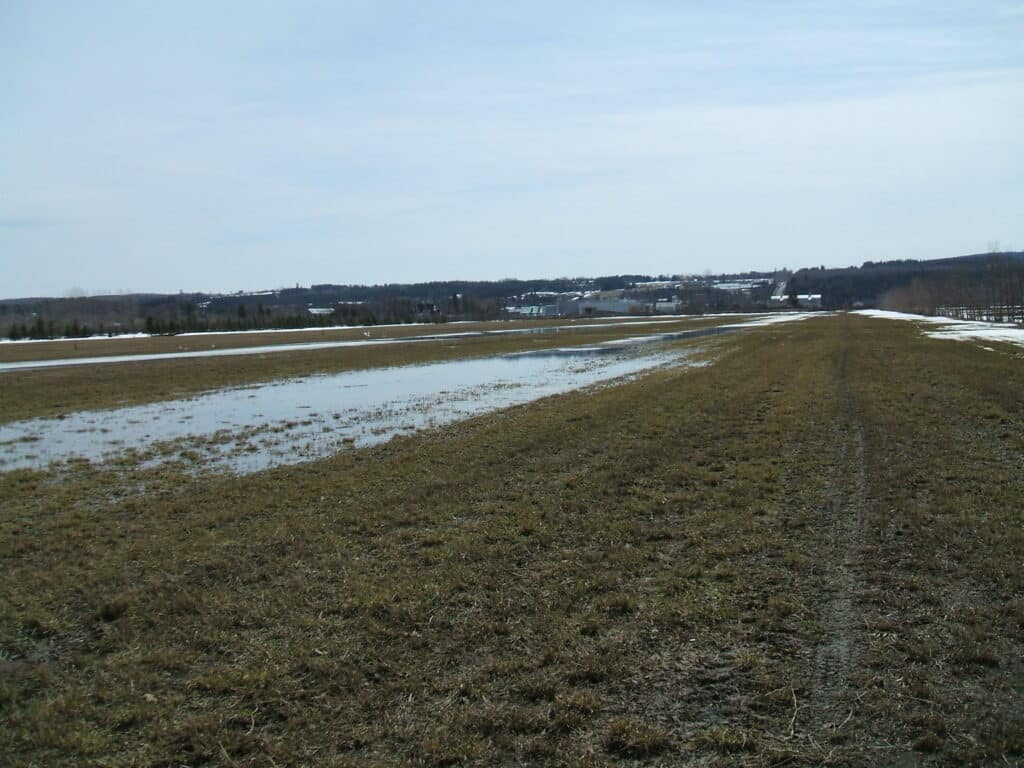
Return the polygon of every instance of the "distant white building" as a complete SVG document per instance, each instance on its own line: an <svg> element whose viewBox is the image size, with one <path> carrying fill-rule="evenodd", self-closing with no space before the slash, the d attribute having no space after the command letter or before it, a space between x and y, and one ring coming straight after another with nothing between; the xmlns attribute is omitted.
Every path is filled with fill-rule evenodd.
<svg viewBox="0 0 1024 768"><path fill-rule="evenodd" d="M797 307L803 309L820 309L822 305L822 294L796 294ZM773 295L770 299L772 306L780 308L788 308L792 307L791 297L787 295Z"/></svg>
<svg viewBox="0 0 1024 768"><path fill-rule="evenodd" d="M658 281L644 281L633 283L633 289L638 290L653 290L677 288L684 284L678 280L660 280Z"/></svg>
<svg viewBox="0 0 1024 768"><path fill-rule="evenodd" d="M556 316L556 305L552 304L548 305L532 305L513 307L507 307L509 314L527 318L550 317Z"/></svg>
<svg viewBox="0 0 1024 768"><path fill-rule="evenodd" d="M772 282L766 278L756 278L754 279L740 279L729 281L717 281L712 284L715 289L735 293L749 295L753 289L768 285Z"/></svg>

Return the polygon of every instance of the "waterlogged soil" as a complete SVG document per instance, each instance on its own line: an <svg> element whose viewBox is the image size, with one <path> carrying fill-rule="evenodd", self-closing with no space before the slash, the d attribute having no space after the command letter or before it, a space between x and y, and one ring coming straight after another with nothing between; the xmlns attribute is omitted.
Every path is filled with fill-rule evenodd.
<svg viewBox="0 0 1024 768"><path fill-rule="evenodd" d="M208 469L221 466L242 474L331 455L339 450L381 442L397 434L448 423L491 410L582 387L684 359L686 351L655 351L670 343L743 331L765 324L807 319L803 314L771 316L752 321L648 333L577 347L554 347L487 358L478 358L278 380L269 384L209 391L189 398L135 406L61 414L56 418L34 418L0 425L0 471L41 468L71 460L155 463L183 459Z"/></svg>
<svg viewBox="0 0 1024 768"><path fill-rule="evenodd" d="M1024 520L1024 413L1021 359L922 336L909 323L842 315L716 337L715 364L699 368L664 367L618 385L558 395L326 459L247 475L193 475L174 464L125 472L116 467L69 466L56 473L20 471L0 473L0 573L0 753L10 765L410 766L878 766L1019 765L1024 759Z"/></svg>
<svg viewBox="0 0 1024 768"><path fill-rule="evenodd" d="M67 416L77 411L103 409L178 399L214 389L255 384L286 378L369 368L492 356L506 353L598 344L656 332L693 330L735 323L743 318L725 317L604 323L581 323L553 332L480 333L461 330L457 334L415 343L353 344L318 346L319 342L299 345L284 352L279 345L267 352L196 357L172 357L147 361L135 360L111 364L62 366L0 372L5 397L0 398L0 423L39 417ZM95 343L117 345L140 341L155 344L162 339L127 340ZM481 330L504 330L504 324L494 323ZM250 338L248 344L261 334L236 334ZM770 320L785 319L795 315L775 315ZM423 335L423 327L416 327L416 334ZM290 334L280 333L273 336L287 338Z"/></svg>
<svg viewBox="0 0 1024 768"><path fill-rule="evenodd" d="M619 345L555 350L487 358L320 375L255 386L209 392L189 399L104 411L82 412L58 419L34 419L0 426L0 471L41 468L68 461L117 462L123 465L131 458L148 465L182 458L206 470L221 468L244 474L328 456L339 451L383 442L397 435L447 424L479 414L665 366L683 364L697 349L634 350Z"/></svg>

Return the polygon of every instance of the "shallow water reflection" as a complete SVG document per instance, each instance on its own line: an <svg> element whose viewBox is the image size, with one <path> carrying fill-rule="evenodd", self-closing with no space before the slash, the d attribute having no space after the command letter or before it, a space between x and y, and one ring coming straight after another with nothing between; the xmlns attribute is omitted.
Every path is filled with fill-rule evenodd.
<svg viewBox="0 0 1024 768"><path fill-rule="evenodd" d="M653 368L682 363L693 353L693 349L652 351L641 344L619 344L311 376L255 386L213 391L192 398L103 411L82 412L59 419L36 419L0 426L0 472L20 468L45 468L52 463L84 458L94 462L139 461L146 465L179 459L204 469L220 468L243 474L324 457L344 449L384 442L395 435L447 424L482 413L630 375Z"/></svg>

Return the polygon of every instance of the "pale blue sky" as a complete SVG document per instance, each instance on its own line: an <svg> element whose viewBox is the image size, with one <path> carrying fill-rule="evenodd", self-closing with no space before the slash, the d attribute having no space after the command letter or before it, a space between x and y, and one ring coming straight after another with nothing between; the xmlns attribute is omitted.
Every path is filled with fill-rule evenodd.
<svg viewBox="0 0 1024 768"><path fill-rule="evenodd" d="M747 270L900 258L934 258L984 250L991 241L1024 249L1024 2L601 2L216 2L80 3L7 0L0 9L0 296L61 295L72 289L157 291L258 289L293 284Z"/></svg>

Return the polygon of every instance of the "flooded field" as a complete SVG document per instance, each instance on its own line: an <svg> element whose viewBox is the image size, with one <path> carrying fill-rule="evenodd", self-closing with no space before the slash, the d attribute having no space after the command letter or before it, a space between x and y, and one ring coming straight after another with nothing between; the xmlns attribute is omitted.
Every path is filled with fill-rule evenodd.
<svg viewBox="0 0 1024 768"><path fill-rule="evenodd" d="M211 389L194 395L117 408L89 409L48 417L16 420L0 426L0 470L45 469L67 462L83 461L128 467L180 462L205 470L218 469L244 474L325 457L343 450L384 442L394 436L443 425L495 410L629 376L649 369L688 362L696 350L672 347L672 343L732 333L768 324L804 319L810 315L793 313L707 327L664 331L654 321L646 334L589 344L426 363L284 377L269 382ZM46 367L79 366L83 358L26 363ZM437 342L460 334L432 335L402 341ZM343 341L298 346L354 346L361 342ZM251 354L266 348L216 351L225 354ZM483 331L472 335L505 334L509 331ZM530 332L557 333L557 326ZM94 361L105 363L121 360L117 357ZM185 353L188 358L205 353Z"/></svg>
<svg viewBox="0 0 1024 768"><path fill-rule="evenodd" d="M331 455L337 451L386 441L395 435L446 424L492 410L624 377L656 367L684 363L694 350L639 351L635 345L616 344L411 366L364 370L283 380L265 385L212 391L193 398L111 410L82 412L59 419L34 419L0 426L0 469L45 468L55 462L79 460L150 464L180 459L208 469L221 468L243 474Z"/></svg>

